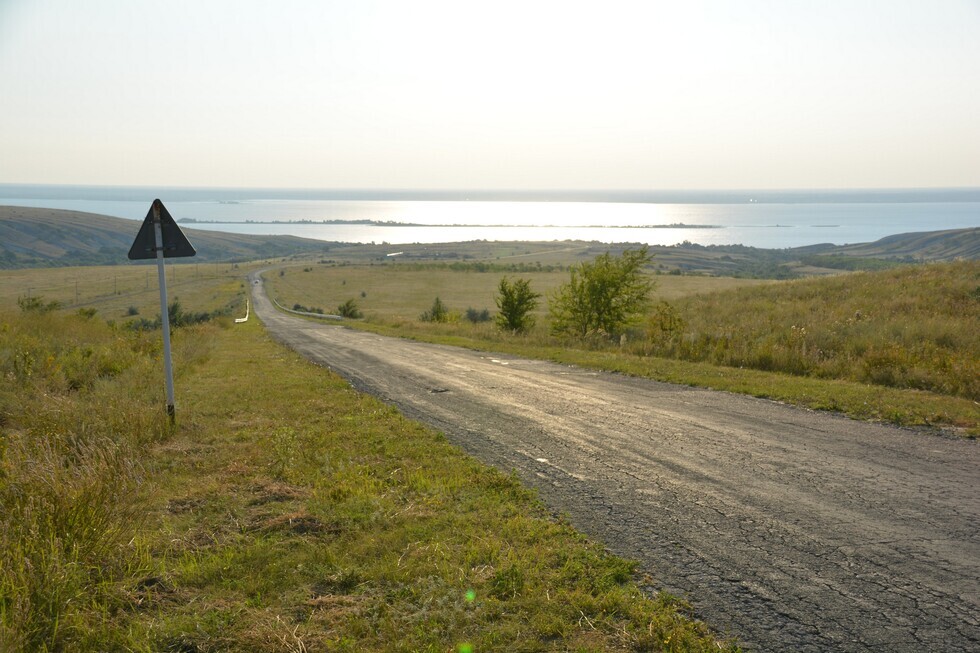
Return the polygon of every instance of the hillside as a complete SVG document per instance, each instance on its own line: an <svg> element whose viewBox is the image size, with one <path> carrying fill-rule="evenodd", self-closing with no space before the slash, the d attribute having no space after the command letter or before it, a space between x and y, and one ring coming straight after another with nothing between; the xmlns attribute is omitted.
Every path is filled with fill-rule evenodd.
<svg viewBox="0 0 980 653"><path fill-rule="evenodd" d="M137 221L81 212L27 207L0 206L0 269L89 265L108 265L128 263L127 255L141 224ZM304 253L319 254L330 250L332 243L290 236L242 235L182 228L197 251L194 261L202 262L255 260Z"/></svg>
<svg viewBox="0 0 980 653"><path fill-rule="evenodd" d="M650 247L658 263L687 272L747 277L774 278L789 278L834 273L843 270L879 270L910 263L937 262L960 260L980 260L980 228L962 229L892 235L870 243L843 245L826 244L784 249L761 249L738 245L704 246L688 243L670 247Z"/></svg>
<svg viewBox="0 0 980 653"><path fill-rule="evenodd" d="M899 258L910 257L926 261L949 260L957 258L975 260L980 258L980 228L901 234L887 237L873 243L848 245L833 247L831 253L850 256L888 258Z"/></svg>

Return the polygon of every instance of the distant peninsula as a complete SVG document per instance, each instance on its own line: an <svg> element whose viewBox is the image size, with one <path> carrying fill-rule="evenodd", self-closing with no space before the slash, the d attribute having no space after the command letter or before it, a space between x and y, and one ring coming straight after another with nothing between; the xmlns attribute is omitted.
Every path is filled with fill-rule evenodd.
<svg viewBox="0 0 980 653"><path fill-rule="evenodd" d="M386 220L364 219L335 219L313 220L309 219L291 220L212 220L189 218L179 218L177 222L190 225L199 224L263 224L286 225L347 225L389 227L430 227L449 228L472 227L508 228L527 227L548 228L559 228L563 225L481 224L470 224L454 223L432 224ZM710 225L679 223L670 224L630 225L581 225L574 228L593 229L603 228L618 229L721 229L722 225Z"/></svg>

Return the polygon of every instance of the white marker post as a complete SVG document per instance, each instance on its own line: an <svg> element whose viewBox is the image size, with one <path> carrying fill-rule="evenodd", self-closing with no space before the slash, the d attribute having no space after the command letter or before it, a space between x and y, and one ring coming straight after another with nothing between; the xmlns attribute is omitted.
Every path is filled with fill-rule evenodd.
<svg viewBox="0 0 980 653"><path fill-rule="evenodd" d="M161 317L163 337L167 400L167 413L172 426L175 422L175 398L173 376L167 291L164 258L193 256L197 254L161 201L157 198L153 203L128 254L129 259L135 260L155 258L157 262L160 293Z"/></svg>

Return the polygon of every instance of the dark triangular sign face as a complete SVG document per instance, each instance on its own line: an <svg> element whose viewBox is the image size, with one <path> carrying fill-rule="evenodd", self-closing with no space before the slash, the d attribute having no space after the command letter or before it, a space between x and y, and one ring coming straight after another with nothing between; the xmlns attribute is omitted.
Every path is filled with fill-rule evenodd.
<svg viewBox="0 0 980 653"><path fill-rule="evenodd" d="M155 199L144 221L128 254L129 260L152 259L156 258L157 245L155 236L154 217L155 212L160 223L162 234L162 247L164 258L195 256L196 251L190 243L168 211L159 199Z"/></svg>

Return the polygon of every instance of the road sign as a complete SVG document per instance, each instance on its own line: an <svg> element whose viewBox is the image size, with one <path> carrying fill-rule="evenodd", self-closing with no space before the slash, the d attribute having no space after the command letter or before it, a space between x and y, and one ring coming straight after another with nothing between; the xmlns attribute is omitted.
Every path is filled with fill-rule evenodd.
<svg viewBox="0 0 980 653"><path fill-rule="evenodd" d="M165 377L167 396L167 412L172 425L175 421L175 406L168 306L164 257L177 257L194 256L196 252L179 228L172 217L159 199L155 199L152 204L128 255L131 260L155 258L157 262L160 293L161 316L163 336Z"/></svg>
<svg viewBox="0 0 980 653"><path fill-rule="evenodd" d="M190 243L164 205L159 199L155 199L128 254L129 260L152 259L157 258L157 248L161 247L165 258L194 256L197 252ZM155 236L154 217L155 211L158 213L162 239L162 245L157 243Z"/></svg>

